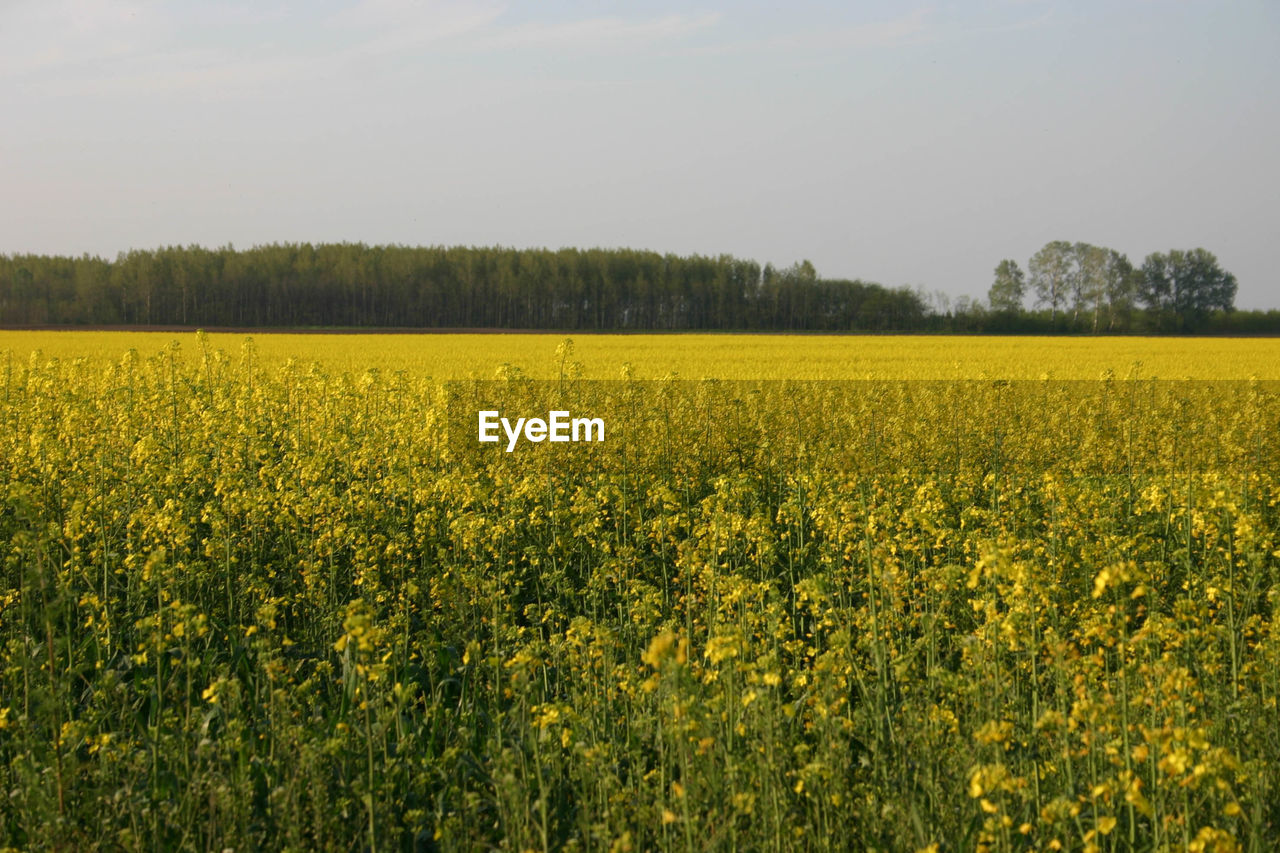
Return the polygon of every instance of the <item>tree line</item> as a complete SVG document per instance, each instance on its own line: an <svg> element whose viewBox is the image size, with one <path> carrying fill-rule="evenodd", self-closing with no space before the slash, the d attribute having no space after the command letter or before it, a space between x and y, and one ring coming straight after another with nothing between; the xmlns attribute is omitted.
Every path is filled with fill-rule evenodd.
<svg viewBox="0 0 1280 853"><path fill-rule="evenodd" d="M597 330L925 331L1052 334L1179 333L1280 334L1280 311L1235 311L1236 279L1204 248L1152 253L1137 267L1118 251L1081 242L1051 241L1023 267L1010 258L999 262L986 300L933 298L923 291L856 280L822 278L808 260L781 269L729 256L684 256L626 249L540 249L380 246L361 244L272 244L241 251L233 248L172 247L122 253L112 260L96 256L0 255L0 325L354 328L467 328Z"/></svg>
<svg viewBox="0 0 1280 853"><path fill-rule="evenodd" d="M991 327L1045 325L1054 330L1097 333L1131 331L1186 333L1210 331L1250 331L1249 326L1270 326L1270 331L1280 330L1280 318L1273 312L1249 312L1231 322L1238 285L1235 276L1221 267L1215 255L1202 248L1150 253L1140 266L1134 266L1124 254L1109 248L1058 240L1047 243L1030 259L1025 273L1015 260L1003 259L995 269L987 306L970 306L970 313L990 315L976 318ZM1033 297L1036 311L1026 312L1024 305L1027 296Z"/></svg>
<svg viewBox="0 0 1280 853"><path fill-rule="evenodd" d="M808 260L783 269L731 257L680 256L625 249L605 250L374 246L359 243L311 244L269 244L247 250L176 247L121 253L114 261L95 256L0 255L0 325L123 325L138 326L506 328L510 329L891 331L917 329L925 322L926 308L917 292L863 281L821 278Z"/></svg>

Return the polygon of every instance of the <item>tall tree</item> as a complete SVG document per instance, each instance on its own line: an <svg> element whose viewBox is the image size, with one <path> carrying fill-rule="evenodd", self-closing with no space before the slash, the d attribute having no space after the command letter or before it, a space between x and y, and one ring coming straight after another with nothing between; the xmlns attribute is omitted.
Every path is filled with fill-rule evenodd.
<svg viewBox="0 0 1280 853"><path fill-rule="evenodd" d="M1096 332L1102 303L1105 298L1105 269L1109 250L1083 242L1077 242L1073 248L1073 268L1070 278L1073 326L1077 323L1080 313L1093 310L1092 327Z"/></svg>
<svg viewBox="0 0 1280 853"><path fill-rule="evenodd" d="M1073 245L1065 241L1052 241L1040 249L1031 259L1029 265L1030 281L1037 298L1037 304L1050 306L1051 311L1051 320L1056 322L1059 310L1065 303L1072 270L1073 258Z"/></svg>
<svg viewBox="0 0 1280 853"><path fill-rule="evenodd" d="M992 311L1014 313L1021 311L1026 290L1025 274L1015 260L1005 259L998 264L994 272L995 278L989 290L988 299Z"/></svg>
<svg viewBox="0 0 1280 853"><path fill-rule="evenodd" d="M1125 254L1112 250L1108 250L1104 270L1104 294L1106 302L1107 330L1114 330L1118 327L1127 327L1136 292L1136 275L1132 264ZM1096 312L1094 330L1098 331L1098 318Z"/></svg>
<svg viewBox="0 0 1280 853"><path fill-rule="evenodd" d="M1181 330L1193 330L1201 325L1213 310L1233 311L1237 285L1235 276L1221 268L1213 254L1201 248L1189 250L1172 250L1167 253L1152 253L1144 260L1138 295L1145 307L1159 319L1171 317Z"/></svg>

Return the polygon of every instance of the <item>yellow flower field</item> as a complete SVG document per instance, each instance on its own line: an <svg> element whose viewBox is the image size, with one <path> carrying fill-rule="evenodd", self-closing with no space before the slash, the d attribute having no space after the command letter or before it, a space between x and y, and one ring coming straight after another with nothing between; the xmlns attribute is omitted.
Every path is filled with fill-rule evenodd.
<svg viewBox="0 0 1280 853"><path fill-rule="evenodd" d="M669 336L254 336L0 333L0 600L0 849L538 850L1270 850L1280 842L1280 361L1273 341ZM546 418L559 409L603 421L604 441L481 443L478 412Z"/></svg>
<svg viewBox="0 0 1280 853"><path fill-rule="evenodd" d="M1280 379L1280 339L1130 338L779 335L681 334L676 335L584 334L572 338L584 378L615 379L628 363L635 378L660 378L672 372L685 379L993 379L1098 379L1109 370L1114 376L1171 379ZM533 378L553 378L560 372L555 350L564 336L552 334L214 334L206 336L210 347L236 353L246 338L253 337L258 355L268 363L293 359L300 362L318 361L334 370L361 370L372 367L439 379L491 379L502 364L510 364ZM56 332L0 331L0 356L25 361L34 350L56 359L114 360L131 348L150 356L178 340L185 358L199 354L196 334L165 332Z"/></svg>

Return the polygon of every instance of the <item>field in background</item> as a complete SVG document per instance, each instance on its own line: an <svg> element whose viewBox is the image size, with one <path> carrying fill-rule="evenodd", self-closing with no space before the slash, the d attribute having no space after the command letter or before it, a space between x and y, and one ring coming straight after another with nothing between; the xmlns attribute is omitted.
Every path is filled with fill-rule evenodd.
<svg viewBox="0 0 1280 853"><path fill-rule="evenodd" d="M740 335L589 335L574 336L575 356L584 378L617 379L628 363L635 378L661 378L673 372L681 378L762 379L991 379L1098 379L1109 371L1117 378L1206 379L1280 379L1280 339L1112 338L916 336ZM207 347L237 356L250 336L263 363L318 361L330 370L406 370L419 377L492 379L506 363L535 378L556 378L564 366L555 349L565 336L550 334L370 334L223 334L208 334ZM178 341L183 359L197 358L202 350L195 333L0 331L0 360L25 363L36 349L51 358L114 362L132 347L145 358Z"/></svg>
<svg viewBox="0 0 1280 853"><path fill-rule="evenodd" d="M541 850L1274 850L1280 839L1280 388L1275 381L1162 381L1155 377L1276 378L1273 341L706 337L470 337L210 336L3 333L0 360L0 807L0 849ZM604 444L479 445L475 412L491 408L526 416L561 408L607 421ZM588 381L581 376L620 377L625 360L637 375L879 377L863 381Z"/></svg>

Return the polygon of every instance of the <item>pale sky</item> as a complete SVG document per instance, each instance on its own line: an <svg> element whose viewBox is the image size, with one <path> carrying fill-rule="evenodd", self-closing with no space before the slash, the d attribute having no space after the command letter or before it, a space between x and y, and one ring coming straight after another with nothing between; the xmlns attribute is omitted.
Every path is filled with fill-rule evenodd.
<svg viewBox="0 0 1280 853"><path fill-rule="evenodd" d="M1239 307L1280 307L1275 251L1280 244L1280 2L1276 0L987 0L923 3L457 2L266 0L234 3L148 0L0 0L0 253L100 254L177 244L214 246L306 241L533 247L629 247L684 254L730 254L782 266L809 258L821 274L983 297L1002 257L1025 262L1047 240L1085 241L1125 251L1136 264L1149 252L1204 246L1240 279Z"/></svg>

